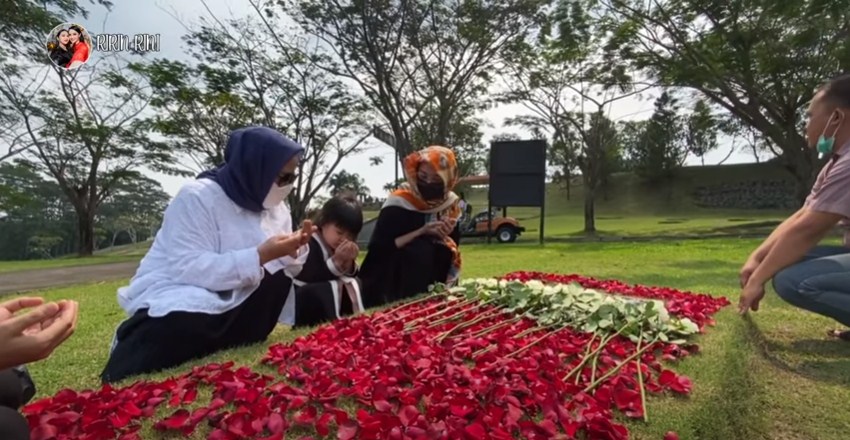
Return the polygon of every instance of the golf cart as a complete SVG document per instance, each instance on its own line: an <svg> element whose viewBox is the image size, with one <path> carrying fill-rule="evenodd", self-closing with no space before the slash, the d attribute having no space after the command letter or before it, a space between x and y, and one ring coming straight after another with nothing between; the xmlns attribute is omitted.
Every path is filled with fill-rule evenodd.
<svg viewBox="0 0 850 440"><path fill-rule="evenodd" d="M515 218L502 216L495 208L492 212L492 219L491 236L496 238L501 243L510 243L515 241L518 236L525 231L525 227L521 226ZM460 226L461 237L486 237L488 232L488 212L484 211L463 222Z"/></svg>

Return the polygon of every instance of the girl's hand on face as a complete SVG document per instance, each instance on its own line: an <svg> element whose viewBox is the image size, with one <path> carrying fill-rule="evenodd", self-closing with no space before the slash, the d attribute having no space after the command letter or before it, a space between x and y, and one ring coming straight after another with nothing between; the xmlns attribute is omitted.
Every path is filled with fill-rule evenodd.
<svg viewBox="0 0 850 440"><path fill-rule="evenodd" d="M352 241L346 240L339 245L335 251L335 255L339 255L339 258L343 261L354 261L359 253L359 247L356 243Z"/></svg>

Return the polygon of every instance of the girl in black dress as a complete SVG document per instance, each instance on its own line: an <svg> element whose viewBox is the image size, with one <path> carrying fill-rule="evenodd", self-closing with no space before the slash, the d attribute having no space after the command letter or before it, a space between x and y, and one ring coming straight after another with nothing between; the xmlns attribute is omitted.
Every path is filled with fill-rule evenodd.
<svg viewBox="0 0 850 440"><path fill-rule="evenodd" d="M295 327L310 326L342 317L362 312L363 306L359 282L356 278L358 269L355 259L360 252L355 240L362 228L363 222L362 208L356 198L349 196L337 196L328 201L321 209L317 221L318 231L314 233L309 243L309 253L303 267L288 269L295 285L295 294L288 298L281 315L281 322Z"/></svg>
<svg viewBox="0 0 850 440"><path fill-rule="evenodd" d="M54 64L64 69L72 59L72 52L70 49L69 33L67 29L59 29L55 35L56 41L52 42L49 55Z"/></svg>
<svg viewBox="0 0 850 440"><path fill-rule="evenodd" d="M458 180L457 162L454 153L446 147L432 146L409 155L404 161L404 169L407 182L389 196L379 215L360 274L363 286L365 307L370 307L410 297L425 292L430 285L438 282L452 285L458 280L461 264L461 259L457 244L459 240L459 229L455 227L461 213L458 203L459 197L452 191Z"/></svg>

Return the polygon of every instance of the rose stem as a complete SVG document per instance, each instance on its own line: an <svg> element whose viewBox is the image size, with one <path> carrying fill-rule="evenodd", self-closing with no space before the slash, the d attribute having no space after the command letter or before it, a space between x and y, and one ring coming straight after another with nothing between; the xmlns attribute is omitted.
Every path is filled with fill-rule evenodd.
<svg viewBox="0 0 850 440"><path fill-rule="evenodd" d="M455 301L449 300L444 302L442 301L436 303L421 310L414 312L394 317L382 324L385 325L389 325L399 321L402 321L409 317L410 314L415 313L423 313L430 312L443 306L447 307L458 303Z"/></svg>
<svg viewBox="0 0 850 440"><path fill-rule="evenodd" d="M598 351L594 357L593 355L593 359L591 363L591 383L595 381L596 375L597 366L599 357L601 355L601 351Z"/></svg>
<svg viewBox="0 0 850 440"><path fill-rule="evenodd" d="M550 326L536 326L525 330L517 335L513 336L514 340L538 331L545 330L550 328ZM477 351L472 354L473 357L477 357L491 351L497 347L497 344L492 344L489 346L481 349Z"/></svg>
<svg viewBox="0 0 850 440"><path fill-rule="evenodd" d="M551 331L547 333L535 340L523 347L518 349L511 353L504 357L509 358L515 356L529 349L542 341L547 338L561 331L568 326L564 325L557 329L558 330Z"/></svg>
<svg viewBox="0 0 850 440"><path fill-rule="evenodd" d="M643 376L641 361L641 356L638 356L637 361L638 382L640 390L643 419L645 423L648 423L648 412L646 404L646 392L644 383ZM637 344L636 349L640 351L640 346L643 340L643 334L641 333L640 337Z"/></svg>
<svg viewBox="0 0 850 440"><path fill-rule="evenodd" d="M536 327L529 328L518 334L513 337L514 339L521 338L537 331L545 330L549 328L548 326L534 326Z"/></svg>
<svg viewBox="0 0 850 440"><path fill-rule="evenodd" d="M617 372L623 367L636 358L640 356L657 342L659 338L657 337L650 343L627 358L598 379L585 388L582 392L587 393L591 391L595 388L605 380L613 375Z"/></svg>
<svg viewBox="0 0 850 440"><path fill-rule="evenodd" d="M388 317L389 315L398 313L399 311L409 307L441 296L445 296L448 292L444 291L425 295L421 298L408 302L401 304L398 306L384 312L383 316ZM394 316L391 322L396 319Z"/></svg>
<svg viewBox="0 0 850 440"><path fill-rule="evenodd" d="M448 330L432 339L432 342L436 341L441 342L447 338L451 334L458 330L465 328L470 327L486 319L490 319L496 315L502 314L500 310L497 309L486 312L483 314L470 321L460 323Z"/></svg>
<svg viewBox="0 0 850 440"><path fill-rule="evenodd" d="M600 339L600 343L596 349L588 355L584 356L579 364L571 370L568 374L564 376L563 380L565 381L569 379L572 375L578 372L579 374L576 379L576 384L578 383L580 375L581 370L590 358L596 354L606 346L608 342L625 330L630 324L627 324L620 328L616 333L612 334Z"/></svg>
<svg viewBox="0 0 850 440"><path fill-rule="evenodd" d="M471 335L470 338L475 338L483 336L491 332L499 329L503 327L514 323L522 319L521 315L508 320L500 322L495 325L485 328Z"/></svg>
<svg viewBox="0 0 850 440"><path fill-rule="evenodd" d="M437 317L444 314L450 310L453 310L459 307L461 308L474 303L478 300L476 299L466 299L453 304L443 309L423 317L418 318L410 322L405 325L405 330L411 329L415 327L421 322Z"/></svg>
<svg viewBox="0 0 850 440"><path fill-rule="evenodd" d="M468 309L461 310L453 315L440 319L426 326L426 328L433 328L445 324L476 310L488 304L493 302L495 300L490 300L480 303Z"/></svg>

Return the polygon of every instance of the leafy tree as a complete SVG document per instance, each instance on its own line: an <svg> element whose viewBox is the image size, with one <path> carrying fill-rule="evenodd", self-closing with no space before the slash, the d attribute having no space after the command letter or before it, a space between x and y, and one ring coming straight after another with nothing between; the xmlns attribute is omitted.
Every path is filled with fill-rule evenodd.
<svg viewBox="0 0 850 440"><path fill-rule="evenodd" d="M0 208L0 259L52 258L73 252L77 244L76 213L57 183L43 177L37 164L19 160L0 164ZM143 177L134 181L123 181L114 187L111 192L104 200L95 220L96 247L114 245L121 234L126 234L132 243L152 236L158 226L169 198L157 181Z"/></svg>
<svg viewBox="0 0 850 440"><path fill-rule="evenodd" d="M52 257L68 253L75 245L75 215L73 209L56 184L42 177L34 164L19 160L0 164L0 259L11 260Z"/></svg>
<svg viewBox="0 0 850 440"><path fill-rule="evenodd" d="M241 18L203 20L184 38L195 61L192 66L161 60L145 71L158 91L164 92L153 104L163 112L150 123L157 131L168 136L170 143L182 153L197 158L196 168L220 162L226 133L236 126L250 124L261 124L281 131L305 147L295 188L290 200L295 221L303 219L312 200L326 184L344 158L360 151L367 136L365 104L343 83L316 66L320 56L310 44L296 35L284 32L287 26L273 15L265 15L266 5L253 0L248 3L254 9L250 16ZM203 145L191 145L201 135Z"/></svg>
<svg viewBox="0 0 850 440"><path fill-rule="evenodd" d="M125 181L115 187L104 201L98 216L98 223L102 228L111 233L108 246L115 246L122 233L127 235L130 243L140 242L143 237L149 238L154 236L161 223L162 216L171 197L162 189L160 182L146 177L141 177L132 181Z"/></svg>
<svg viewBox="0 0 850 440"><path fill-rule="evenodd" d="M677 100L665 91L655 102L655 111L651 117L630 147L630 154L634 169L638 175L649 183L656 184L673 177L674 171L682 165L687 156L688 150L684 142L685 138L684 126L682 119L678 114L679 109Z"/></svg>
<svg viewBox="0 0 850 440"><path fill-rule="evenodd" d="M510 132L508 133L500 133L493 136L491 142L511 141L515 141L522 140L521 136L515 133Z"/></svg>
<svg viewBox="0 0 850 440"><path fill-rule="evenodd" d="M541 12L549 0L432 0L417 2L394 0L287 0L281 2L283 11L289 14L309 34L318 39L330 54L320 65L329 72L357 84L375 111L383 117L397 141L400 158L420 147L416 143L450 145L452 126L469 109L478 110L483 106L482 98L493 78L492 73L523 50L523 41L533 33ZM276 14L279 8L269 8L269 14Z"/></svg>
<svg viewBox="0 0 850 440"><path fill-rule="evenodd" d="M403 178L399 178L397 181L393 182L389 182L384 185L382 189L386 191L387 192L391 192L397 189L402 184L407 180Z"/></svg>
<svg viewBox="0 0 850 440"><path fill-rule="evenodd" d="M32 147L21 155L32 162L39 172L54 179L73 207L77 217L78 253L82 256L91 255L95 248L95 217L100 206L111 190L122 182L139 178L141 166L156 170L168 169L173 162L172 153L162 144L151 140L145 127L137 117L147 108L150 98L150 91L143 80L131 72L109 66L95 65L72 71L51 67L40 67L42 75L55 74L55 82L50 83L53 87L26 88L7 76L0 84L0 95L24 123L18 136L26 137ZM30 61L29 69L38 67L37 61Z"/></svg>
<svg viewBox="0 0 850 440"><path fill-rule="evenodd" d="M474 108L468 106L461 109L451 121L443 144L451 148L455 152L460 176L476 175L484 170L486 162L486 148L481 141L483 134L480 128L483 122L480 118L475 117L473 113ZM411 138L414 146L423 147L434 144L429 140L433 138L429 132L424 131L424 127L432 127L439 123L435 120L439 115L430 111L425 111L420 116L420 122L412 131Z"/></svg>
<svg viewBox="0 0 850 440"><path fill-rule="evenodd" d="M244 79L242 74L206 65L192 66L182 62L166 59L158 59L146 64L134 64L133 68L148 79L153 90L151 105L157 112L146 121L151 130L165 137L166 143L172 151L178 152L187 159L172 173L183 175L192 175L222 163L224 159L224 149L231 130L253 124L256 118L255 110L239 93L237 87Z"/></svg>
<svg viewBox="0 0 850 440"><path fill-rule="evenodd" d="M44 38L55 26L70 17L80 16L84 18L88 18L88 11L76 0L45 0L41 1L23 0L6 0L0 3L0 9L4 14L0 24L0 35L10 36L9 43L0 45L0 78L3 83L11 83L28 90L37 89L44 78L34 74L29 61L36 61L36 65L47 65L49 60L45 53ZM25 122L18 112L6 103L4 99L0 99L0 145L5 147L0 153L0 161L14 157L34 146L27 136L22 136ZM112 2L104 0L89 0L88 4L111 8Z"/></svg>
<svg viewBox="0 0 850 440"><path fill-rule="evenodd" d="M620 149L615 124L606 116L615 102L640 93L643 89L635 88L631 76L619 66L613 65L602 57L606 34L598 19L601 12L590 1L576 0L560 0L547 16L535 45L525 50L526 57L511 65L507 92L501 95L500 101L521 103L531 114L522 118L514 118L511 122L547 135L556 152L560 152L562 174L571 173L573 162L581 171L584 187L585 233L595 233L595 201L598 191L608 179L604 175L614 168L604 162L615 157Z"/></svg>
<svg viewBox="0 0 850 440"><path fill-rule="evenodd" d="M747 126L751 127L777 148L783 165L797 180L797 198L803 201L817 171L815 153L808 149L800 129L803 109L822 82L847 70L850 60L850 12L844 1L803 0L795 2L778 2L771 0L732 0L721 2L707 2L699 0L659 0L648 3L641 0L600 0L608 11L611 38L608 45L614 59L622 59L668 86L685 87L699 92L713 104L725 109Z"/></svg>
<svg viewBox="0 0 850 440"><path fill-rule="evenodd" d="M688 117L685 123L685 141L689 152L700 158L702 166L705 166L705 155L714 150L718 147L718 122L711 112L709 105L703 100L697 100L694 106L693 111Z"/></svg>
<svg viewBox="0 0 850 440"><path fill-rule="evenodd" d="M337 195L344 192L349 191L360 197L365 197L369 195L369 189L365 185L364 179L356 173L350 173L344 170L341 170L333 175L329 180L328 183L331 195Z"/></svg>

